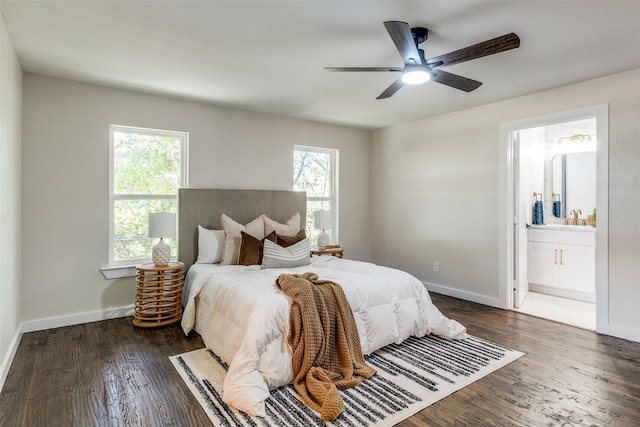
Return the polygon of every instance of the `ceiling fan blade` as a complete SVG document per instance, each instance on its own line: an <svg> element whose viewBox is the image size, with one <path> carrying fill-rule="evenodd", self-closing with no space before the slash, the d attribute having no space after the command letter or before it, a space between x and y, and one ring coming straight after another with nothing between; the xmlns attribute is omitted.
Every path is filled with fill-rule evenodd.
<svg viewBox="0 0 640 427"><path fill-rule="evenodd" d="M405 85L402 81L402 78L399 78L390 86L382 93L375 99L383 99L391 97L394 94Z"/></svg>
<svg viewBox="0 0 640 427"><path fill-rule="evenodd" d="M397 49L402 57L405 64L422 64L418 49L411 33L411 29L408 23L399 21L386 21L384 24Z"/></svg>
<svg viewBox="0 0 640 427"><path fill-rule="evenodd" d="M481 82L464 77L454 74L443 71L439 69L435 69L431 71L432 75L431 80L448 86L468 92L472 91L476 89L483 84Z"/></svg>
<svg viewBox="0 0 640 427"><path fill-rule="evenodd" d="M474 59L498 53L520 47L520 38L514 33L511 33L489 40L452 52L426 60L427 65L435 67L452 65Z"/></svg>
<svg viewBox="0 0 640 427"><path fill-rule="evenodd" d="M401 67L324 67L324 70L338 72L374 72L383 71L396 72L400 72L404 69Z"/></svg>

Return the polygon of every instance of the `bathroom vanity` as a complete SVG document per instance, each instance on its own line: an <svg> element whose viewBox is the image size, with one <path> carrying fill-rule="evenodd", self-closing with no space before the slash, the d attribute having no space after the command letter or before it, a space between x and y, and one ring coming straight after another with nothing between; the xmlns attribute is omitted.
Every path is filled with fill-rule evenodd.
<svg viewBox="0 0 640 427"><path fill-rule="evenodd" d="M528 280L530 290L543 293L590 302L595 302L595 228L590 226L556 225L532 225L528 231Z"/></svg>

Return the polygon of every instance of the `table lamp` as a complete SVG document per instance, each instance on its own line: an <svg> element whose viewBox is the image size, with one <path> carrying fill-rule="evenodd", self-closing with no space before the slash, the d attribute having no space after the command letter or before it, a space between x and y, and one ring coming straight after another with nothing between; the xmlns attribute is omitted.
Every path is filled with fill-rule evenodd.
<svg viewBox="0 0 640 427"><path fill-rule="evenodd" d="M331 211L325 210L314 211L314 228L322 231L317 240L319 249L322 249L331 244L330 237L324 230L331 228L332 224L332 218Z"/></svg>
<svg viewBox="0 0 640 427"><path fill-rule="evenodd" d="M149 213L149 238L160 238L160 241L152 248L152 261L157 266L168 266L171 256L171 250L170 246L164 243L163 238L176 238L176 213L162 213Z"/></svg>

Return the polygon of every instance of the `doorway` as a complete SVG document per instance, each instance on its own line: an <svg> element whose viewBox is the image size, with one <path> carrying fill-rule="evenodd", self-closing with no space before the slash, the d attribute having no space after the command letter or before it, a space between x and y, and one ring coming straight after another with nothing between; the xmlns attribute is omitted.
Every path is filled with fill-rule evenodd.
<svg viewBox="0 0 640 427"><path fill-rule="evenodd" d="M607 280L608 258L607 211L608 189L608 105L591 107L506 123L501 126L501 148L506 155L501 186L502 193L501 204L501 246L504 250L501 294L506 308L511 309L597 331L604 325L608 316ZM529 288L529 229L535 221L532 214L535 200L543 201L544 208L544 224L532 228L563 230L565 220L573 210L582 212L578 216L579 225L592 214L593 207L597 206L597 226L592 231L594 244L595 274L592 285L593 292L576 292L548 285L544 282L534 280ZM578 208L576 199L569 199L570 206L566 206L567 197L579 196L567 194L567 189L553 186L553 158L557 153L552 150L565 151L595 151L595 161L594 172L586 175L593 178L594 201L585 202L585 207ZM592 148L579 147L583 142L591 144ZM563 203L557 203L554 209L554 201L561 196Z"/></svg>

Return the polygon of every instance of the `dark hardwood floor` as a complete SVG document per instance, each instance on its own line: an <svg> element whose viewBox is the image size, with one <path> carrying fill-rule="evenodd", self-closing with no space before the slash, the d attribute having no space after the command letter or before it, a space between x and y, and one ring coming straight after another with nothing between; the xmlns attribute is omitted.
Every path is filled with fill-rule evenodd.
<svg viewBox="0 0 640 427"><path fill-rule="evenodd" d="M432 294L433 300L443 313L465 324L470 334L525 352L525 356L429 407L398 425L406 426L640 426L640 344L596 334L592 332L517 313ZM137 329L132 324L132 318L117 319L24 334L0 397L0 426L83 426L210 426L209 420L171 365L168 356L203 347L199 336L185 337L178 324L154 329Z"/></svg>

